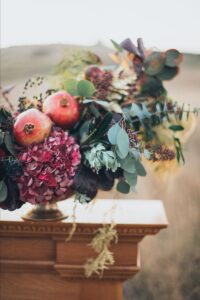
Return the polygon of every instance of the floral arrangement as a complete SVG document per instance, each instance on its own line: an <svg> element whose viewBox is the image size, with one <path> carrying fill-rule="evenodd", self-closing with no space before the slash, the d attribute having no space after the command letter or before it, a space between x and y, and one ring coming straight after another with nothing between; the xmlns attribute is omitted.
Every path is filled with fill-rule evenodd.
<svg viewBox="0 0 200 300"><path fill-rule="evenodd" d="M103 64L98 56L92 53L82 51L78 58L73 56L62 61L57 67L50 87L36 95L27 96L28 92L35 87L39 88L44 85L44 80L41 76L27 81L25 85L23 95L19 98L17 111L12 112L2 107L0 111L0 206L4 209L14 210L21 207L24 203L39 204L65 199L74 193L76 200L82 203L87 203L94 199L99 189L108 191L115 187L120 193L128 193L136 190L138 177L146 175L144 164L147 160L153 164L158 162L163 163L174 160L178 163L184 162L181 133L185 132L184 123L193 121L198 109L191 110L189 106L177 104L168 97L163 81L172 79L178 74L182 56L177 50L172 49L162 52L144 48L142 39L137 39L137 47L129 38L120 43L112 42L116 50L111 56L114 63L108 66ZM166 133L168 138L166 143L162 138Z"/></svg>

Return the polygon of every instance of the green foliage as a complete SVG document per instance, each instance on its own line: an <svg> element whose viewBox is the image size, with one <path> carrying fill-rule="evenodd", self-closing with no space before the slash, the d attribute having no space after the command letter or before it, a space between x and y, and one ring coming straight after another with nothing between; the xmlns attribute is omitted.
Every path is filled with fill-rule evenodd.
<svg viewBox="0 0 200 300"><path fill-rule="evenodd" d="M180 138L174 137L174 143L176 151L176 154L177 160L179 163L183 162L181 163L185 163L185 159L183 154L182 145L179 139Z"/></svg>
<svg viewBox="0 0 200 300"><path fill-rule="evenodd" d="M92 127L91 132L89 130L88 134L86 134L84 139L81 139L81 144L84 145L86 144L89 145L99 141L105 134L108 130L110 124L112 120L112 114L111 112L107 112L100 122L96 122L95 124L92 124L92 122L89 123L88 128Z"/></svg>
<svg viewBox="0 0 200 300"><path fill-rule="evenodd" d="M0 178L3 178L4 176L9 177L21 176L23 174L22 169L22 167L17 158L16 158L12 156L7 156L7 157L0 160Z"/></svg>
<svg viewBox="0 0 200 300"><path fill-rule="evenodd" d="M11 154L14 156L15 156L14 142L12 137L10 133L9 132L5 132L4 138L4 142L7 149L10 153Z"/></svg>
<svg viewBox="0 0 200 300"><path fill-rule="evenodd" d="M10 112L9 112L3 108L0 108L0 124L1 122L5 122L9 119L7 118L11 118L12 117Z"/></svg>
<svg viewBox="0 0 200 300"><path fill-rule="evenodd" d="M59 79L59 88L64 88L71 94L77 97L80 105L81 117L73 127L69 129L69 134L73 136L79 145L82 158L80 169L84 168L91 172L91 177L95 177L96 182L95 193L102 184L99 179L113 185L115 178L118 178L117 190L124 194L134 191L139 176L146 176L146 171L141 161L143 157L153 160L157 158L152 145L161 142L162 126L156 127L163 124L163 128L167 131L167 134L171 133L169 140L176 150L177 158L179 162L184 160L181 142L174 134L185 129L175 121L182 120L184 113L184 106L180 106L169 99L162 80L171 80L178 72L182 56L177 50L171 49L165 52L148 51L144 48L142 39L137 39L137 46L128 38L120 44L110 40L118 52L115 56L121 65L117 68L108 66L96 68L97 64L102 63L98 57L90 53L83 51L67 54L63 61L58 65L55 72ZM12 174L16 175L20 165L16 158L14 158L15 152L14 141L12 133L12 125L5 130L0 130L0 139L1 153L13 159L5 159L2 165L0 180L4 180L0 186L4 200L6 189L10 191L8 184L7 177L12 178ZM103 268L107 264L112 263L112 256L107 250L90 263L90 274L94 271ZM7 122L13 116L0 108L0 122ZM83 194L76 193L76 199L83 204L92 200ZM87 68L91 64L95 68ZM199 110L193 112L198 115ZM85 78L92 80L79 80ZM186 112L188 118L190 112ZM88 172L85 180L89 177ZM171 146L166 149L171 150Z"/></svg>
<svg viewBox="0 0 200 300"><path fill-rule="evenodd" d="M111 112L107 112L104 117L101 121L97 126L96 133L95 132L95 137L96 139L100 138L107 133L109 127L112 120L112 114Z"/></svg>
<svg viewBox="0 0 200 300"><path fill-rule="evenodd" d="M145 149L144 150L144 156L146 159L150 159L151 158L151 154L149 150Z"/></svg>
<svg viewBox="0 0 200 300"><path fill-rule="evenodd" d="M121 128L117 122L116 124L111 127L108 131L108 135L107 133L109 141L112 145L116 145L117 143L117 137L119 132Z"/></svg>
<svg viewBox="0 0 200 300"><path fill-rule="evenodd" d="M143 166L141 162L137 160L135 160L135 167L138 175L141 176L146 176L146 171Z"/></svg>
<svg viewBox="0 0 200 300"><path fill-rule="evenodd" d="M183 131L184 129L184 127L180 125L171 125L170 124L169 129L175 132L178 131Z"/></svg>
<svg viewBox="0 0 200 300"><path fill-rule="evenodd" d="M137 183L137 174L135 173L131 173L124 171L124 176L126 180L131 187L135 187Z"/></svg>
<svg viewBox="0 0 200 300"><path fill-rule="evenodd" d="M127 182L123 181L118 181L117 185L116 189L117 187L117 191L119 191L119 192L124 194L128 194L130 190L130 186Z"/></svg>
<svg viewBox="0 0 200 300"><path fill-rule="evenodd" d="M84 99L83 102L83 104L94 103L92 104L97 104L105 108L108 108L109 104L109 102L107 101L102 100L90 99Z"/></svg>
<svg viewBox="0 0 200 300"><path fill-rule="evenodd" d="M74 79L69 79L65 81L65 87L69 93L75 96L88 97L92 97L95 91L95 87L94 87L93 83L87 80L82 80L78 81Z"/></svg>
<svg viewBox="0 0 200 300"><path fill-rule="evenodd" d="M125 158L128 154L129 150L129 139L128 135L125 130L121 128L118 133L117 136L117 143L118 151L119 151L121 155L120 156L121 158Z"/></svg>
<svg viewBox="0 0 200 300"><path fill-rule="evenodd" d="M135 162L135 160L131 154L129 153L126 158L122 159L119 158L120 165L123 170L130 173L136 173Z"/></svg>
<svg viewBox="0 0 200 300"><path fill-rule="evenodd" d="M195 108L194 107L193 112L196 116L198 116L200 112L200 108ZM186 116L189 117L189 116L190 115Z"/></svg>
<svg viewBox="0 0 200 300"><path fill-rule="evenodd" d="M75 194L75 200L82 204L86 204L92 201L93 200L86 195L82 194L81 194L77 192Z"/></svg>
<svg viewBox="0 0 200 300"><path fill-rule="evenodd" d="M145 64L145 73L148 75L153 76L159 74L162 70L164 66L165 62L165 56L160 52L152 52L147 58Z"/></svg>
<svg viewBox="0 0 200 300"><path fill-rule="evenodd" d="M6 151L8 151L10 154L11 155L15 156L15 151L16 153L14 146L14 139L12 131L13 119L11 114L6 110L2 108L0 110L0 145L5 147Z"/></svg>
<svg viewBox="0 0 200 300"><path fill-rule="evenodd" d="M79 96L86 97L90 97L94 94L95 90L95 88L92 82L91 82L87 80L82 80L78 82L77 87L77 92Z"/></svg>
<svg viewBox="0 0 200 300"><path fill-rule="evenodd" d="M105 146L103 144L99 143L98 144L92 147L92 149L85 151L84 155L85 157L86 162L85 163L95 170L96 174L97 173L103 168L106 168L106 170L110 170L113 172L115 172L120 165L117 160L116 155L112 150L106 150Z"/></svg>
<svg viewBox="0 0 200 300"><path fill-rule="evenodd" d="M150 76L146 76L143 80L142 82L141 91L141 95L146 96L159 97L157 96L165 95L166 93L166 91L164 87L163 86L162 82L159 78Z"/></svg>
<svg viewBox="0 0 200 300"><path fill-rule="evenodd" d="M161 80L168 80L172 79L177 75L179 70L178 67L171 67L165 66L160 73L157 74L157 77Z"/></svg>
<svg viewBox="0 0 200 300"><path fill-rule="evenodd" d="M173 67L174 67L178 66L181 62L183 58L183 56L180 52L175 49L170 49L166 51L166 63L165 61L166 66Z"/></svg>
<svg viewBox="0 0 200 300"><path fill-rule="evenodd" d="M6 200L8 191L7 192L7 187L3 179L2 181L1 179L0 184L0 203Z"/></svg>
<svg viewBox="0 0 200 300"><path fill-rule="evenodd" d="M149 118L151 115L147 108L145 104L141 104L143 105L133 103L131 106L130 113L131 116L136 116L141 120L147 118Z"/></svg>
<svg viewBox="0 0 200 300"><path fill-rule="evenodd" d="M74 79L69 79L65 81L64 85L66 89L71 95L78 96L78 91L77 89L78 81Z"/></svg>
<svg viewBox="0 0 200 300"><path fill-rule="evenodd" d="M166 91L162 83L163 80L170 80L177 75L179 70L178 66L182 60L182 56L177 50L171 49L165 52L153 52L148 55L145 60L144 65L144 69L145 75L139 81L141 85L141 96L152 97L156 98L162 96L166 96Z"/></svg>

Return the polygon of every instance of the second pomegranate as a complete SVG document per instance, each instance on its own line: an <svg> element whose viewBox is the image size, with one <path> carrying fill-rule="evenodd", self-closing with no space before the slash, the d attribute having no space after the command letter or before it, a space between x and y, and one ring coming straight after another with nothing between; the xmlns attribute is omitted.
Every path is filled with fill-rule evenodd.
<svg viewBox="0 0 200 300"><path fill-rule="evenodd" d="M80 109L78 101L71 95L68 93L64 91L60 91L53 94L46 98L43 105L43 110L45 114L49 116L54 123L64 129L68 129L74 126L79 119L80 117Z"/></svg>

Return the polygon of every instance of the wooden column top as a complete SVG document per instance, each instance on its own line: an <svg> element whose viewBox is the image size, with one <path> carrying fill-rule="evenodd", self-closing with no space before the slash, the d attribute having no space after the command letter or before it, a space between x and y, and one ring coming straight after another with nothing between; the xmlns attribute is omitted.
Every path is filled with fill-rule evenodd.
<svg viewBox="0 0 200 300"><path fill-rule="evenodd" d="M20 209L14 212L10 212L1 210L0 214L1 255L0 259L2 266L2 270L24 274L29 273L39 273L58 275L69 280L75 279L80 280L85 279L84 270L84 265L88 258L96 256L95 252L89 245L97 230L102 224L114 222L117 226L118 243L111 245L110 249L114 254L115 264L105 271L103 280L122 281L127 279L137 273L140 268L140 259L138 247L139 242L147 235L156 235L161 229L166 228L168 224L163 204L161 200L129 200L99 199L88 205L77 204L76 211L76 221L77 225L75 233L70 241L66 240L72 228L72 215L74 203L73 199L69 199L58 203L58 205L65 214L69 216L66 220L57 222L40 221L34 222L21 220L21 216L31 209L32 205L26 204ZM93 275L90 280L100 280L97 275Z"/></svg>
<svg viewBox="0 0 200 300"><path fill-rule="evenodd" d="M77 203L76 208L76 223L91 224L96 224L109 223L113 222L117 224L132 225L154 225L162 228L167 227L168 223L164 208L162 201L158 200L143 200L111 199L99 199L89 204L81 204ZM0 221L22 221L21 216L23 215L33 207L27 203L22 207L18 210L11 212L3 210L0 210ZM72 214L74 203L73 199L69 199L58 203L59 208L65 213L70 216L61 223L72 223Z"/></svg>

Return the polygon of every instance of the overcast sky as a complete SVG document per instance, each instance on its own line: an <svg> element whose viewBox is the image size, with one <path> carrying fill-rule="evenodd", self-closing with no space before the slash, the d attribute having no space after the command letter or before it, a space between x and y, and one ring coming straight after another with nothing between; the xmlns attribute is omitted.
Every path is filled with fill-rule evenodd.
<svg viewBox="0 0 200 300"><path fill-rule="evenodd" d="M134 40L138 37L143 37L146 47L157 46L160 50L173 47L177 48L181 51L200 53L200 0L93 0L1 0L1 47L6 47L16 45L45 44L54 43L64 43L90 45L100 41L108 45L111 38L119 42L128 36Z"/></svg>

